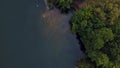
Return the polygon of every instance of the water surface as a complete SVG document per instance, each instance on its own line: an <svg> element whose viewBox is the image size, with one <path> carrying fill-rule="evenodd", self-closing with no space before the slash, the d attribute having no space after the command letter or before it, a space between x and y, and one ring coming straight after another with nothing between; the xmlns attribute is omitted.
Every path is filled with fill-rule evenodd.
<svg viewBox="0 0 120 68"><path fill-rule="evenodd" d="M81 50L80 52L79 47L78 41L75 38L75 36L71 34L69 28L69 24L68 22L71 16L71 14L65 15L61 15L58 10L49 11L47 10L45 5L44 0L39 0L39 7L36 7L36 5L35 0L9 0L6 2L7 1L2 1L3 3L3 7L4 13L2 14L4 19L3 20L2 32L3 36L3 41L1 44L1 63L0 68L73 68L75 67L75 63L78 58L81 54Z"/></svg>

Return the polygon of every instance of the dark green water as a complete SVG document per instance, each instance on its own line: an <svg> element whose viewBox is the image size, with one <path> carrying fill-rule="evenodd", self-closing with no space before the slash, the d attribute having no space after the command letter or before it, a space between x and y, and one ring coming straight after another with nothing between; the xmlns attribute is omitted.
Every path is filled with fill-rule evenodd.
<svg viewBox="0 0 120 68"><path fill-rule="evenodd" d="M70 34L68 21L71 15L63 16L61 16L66 18L60 19L57 23L59 24L55 24L51 26L48 23L50 20L47 22L46 19L43 18L43 15L46 9L46 7L43 0L39 0L39 8L36 7L35 2L34 0L9 0L5 1L5 0L1 2L2 4L2 18L1 20L2 28L1 36L2 40L0 47L0 68L74 68L75 66L76 61L79 57L81 54L78 43L74 36L71 33Z"/></svg>

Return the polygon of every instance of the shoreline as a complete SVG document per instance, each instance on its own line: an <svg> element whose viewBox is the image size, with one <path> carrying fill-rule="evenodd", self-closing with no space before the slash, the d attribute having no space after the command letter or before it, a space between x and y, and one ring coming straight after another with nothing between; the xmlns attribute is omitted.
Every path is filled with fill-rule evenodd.
<svg viewBox="0 0 120 68"><path fill-rule="evenodd" d="M69 23L71 16L74 14L70 13L66 14L62 14L59 10L60 9L54 8L55 9L48 10L47 9L43 15L44 15L44 18L46 22L45 26L47 23L47 28L51 30L48 31L46 30L48 33L47 34L50 32L52 32L53 35L59 33L58 36L60 34L64 35L65 34L69 34L65 36L69 36L70 38L68 39L72 38L74 42L74 39L76 44L74 45L78 44L77 49L78 47L80 51L78 52L82 54L78 54L78 55L82 55L78 58L77 59L75 58L76 59L74 65L75 64L78 64L76 63L79 59L80 58L84 56L84 55L81 49L80 48L80 44L79 46L78 41L75 37L75 35L70 32L70 24ZM63 23L59 23L61 21L61 22L64 21L62 22L66 21L67 19L67 22ZM59 22L57 23L55 22ZM57 32L58 31L60 32ZM76 68L76 65L75 66Z"/></svg>
<svg viewBox="0 0 120 68"><path fill-rule="evenodd" d="M50 8L48 5L48 4L47 0L44 0L45 5L47 10L51 9Z"/></svg>
<svg viewBox="0 0 120 68"><path fill-rule="evenodd" d="M54 19L57 20L57 18L63 19L60 16L55 17L56 15L54 16L54 14L57 14L57 15L65 15L65 16L68 16L67 18L69 18L69 16L67 15L72 14L73 15L73 13L75 13L75 12L72 12L73 10L69 10L69 12L65 14L63 13L60 13L60 9L54 7L53 9L49 10L50 9L48 5L47 0L44 0L45 3L46 9L45 13L43 14L43 18L45 18L45 19L47 18L47 19L49 19L49 20L46 20L50 22L47 22L47 24L49 24L50 26L47 27L51 29L52 28L56 29L56 27L54 28L55 25L54 25L54 23L51 24L51 21L54 21L52 19L49 19L49 18L53 18L49 16L52 15L55 17ZM80 54L81 56L79 58L78 57L75 64L77 64L77 61L85 56L84 52L81 50L82 45L80 44L80 42L77 43L79 46L78 46L79 50L80 50L81 54ZM71 31L71 29L70 28L71 28L71 26L69 22L67 22L68 25L67 25L67 28L70 27L69 29L67 29L67 31ZM74 36L75 39L76 39L76 43L78 41L78 39L76 39L76 37ZM60 32L60 34L66 32L65 30L64 32ZM54 12L54 14L51 13L52 10ZM78 66L77 65L75 65L76 68L78 68ZM54 31L53 30L50 31L54 33ZM71 33L71 35L75 35ZM59 25L62 25L61 23ZM69 21L70 21L70 18ZM46 14L46 13L48 13ZM66 15L66 14L68 14ZM59 22L59 20L58 21ZM57 11L56 11L57 10ZM75 10L76 11L76 10ZM60 14L59 13L60 13ZM72 16L71 16L72 17ZM50 20L50 21L49 20ZM51 26L52 26L52 27ZM59 26L58 26L59 27ZM51 27L51 28L50 28ZM62 29L62 28L61 28Z"/></svg>

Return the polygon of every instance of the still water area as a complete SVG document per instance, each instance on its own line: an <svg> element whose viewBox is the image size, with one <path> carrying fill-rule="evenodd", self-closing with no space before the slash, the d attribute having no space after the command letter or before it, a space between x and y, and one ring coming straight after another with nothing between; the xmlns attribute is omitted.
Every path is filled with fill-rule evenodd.
<svg viewBox="0 0 120 68"><path fill-rule="evenodd" d="M1 53L0 64L0 68L75 68L76 61L77 61L80 56L82 56L82 52L80 50L80 45L79 45L75 35L74 35L70 32L70 28L69 21L72 15L71 13L67 14L62 14L56 9L52 10L48 10L46 7L44 0L39 0L37 4L39 5L37 7L36 5L36 1L34 0L9 0L7 1L2 1L3 8L0 10L3 10L2 16L3 16L2 27L2 41L0 48Z"/></svg>

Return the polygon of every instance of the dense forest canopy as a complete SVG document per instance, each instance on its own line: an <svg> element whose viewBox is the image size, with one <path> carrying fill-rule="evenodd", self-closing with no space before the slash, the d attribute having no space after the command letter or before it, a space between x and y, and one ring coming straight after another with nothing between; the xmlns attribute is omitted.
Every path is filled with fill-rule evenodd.
<svg viewBox="0 0 120 68"><path fill-rule="evenodd" d="M80 40L81 40L85 47L85 52L88 58L80 60L78 63L78 67L81 68L120 68L120 0L93 0L91 1L89 0L87 5L84 7L75 12L71 20L71 28L72 32L78 35L79 35Z"/></svg>

